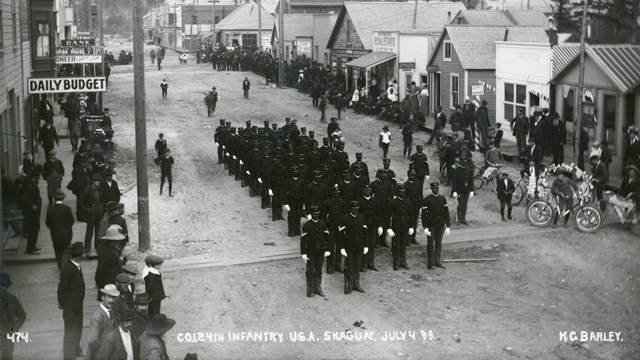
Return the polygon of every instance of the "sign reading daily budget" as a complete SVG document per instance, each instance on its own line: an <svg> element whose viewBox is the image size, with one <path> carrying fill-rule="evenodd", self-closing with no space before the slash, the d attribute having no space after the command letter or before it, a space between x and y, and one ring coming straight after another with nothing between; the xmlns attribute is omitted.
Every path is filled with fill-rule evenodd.
<svg viewBox="0 0 640 360"><path fill-rule="evenodd" d="M28 78L28 86L29 94L59 93L80 92L102 92L106 91L106 77L74 77L72 78Z"/></svg>

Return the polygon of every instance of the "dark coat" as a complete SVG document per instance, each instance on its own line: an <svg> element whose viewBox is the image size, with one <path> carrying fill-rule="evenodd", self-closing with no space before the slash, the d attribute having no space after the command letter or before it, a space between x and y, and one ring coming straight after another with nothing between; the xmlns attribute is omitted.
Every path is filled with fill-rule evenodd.
<svg viewBox="0 0 640 360"><path fill-rule="evenodd" d="M460 194L474 191L473 170L473 164L465 164L461 165L455 166L452 176L452 191Z"/></svg>
<svg viewBox="0 0 640 360"><path fill-rule="evenodd" d="M140 360L169 360L165 344L161 337L157 336L150 335L145 332L139 337Z"/></svg>
<svg viewBox="0 0 640 360"><path fill-rule="evenodd" d="M501 179L497 180L498 184L497 185L497 196L500 201L509 201L512 197L512 195L515 190L515 186L512 180L508 178L507 177L507 182L506 187L503 179Z"/></svg>
<svg viewBox="0 0 640 360"><path fill-rule="evenodd" d="M438 113L434 113L434 131L438 129L443 129L446 124L447 120L447 119L446 115L442 112Z"/></svg>
<svg viewBox="0 0 640 360"><path fill-rule="evenodd" d="M92 185L85 189L80 195L78 199L77 213L77 217L78 221L85 222L90 218L89 214L94 214L101 218L102 216L102 205L101 201L100 190Z"/></svg>
<svg viewBox="0 0 640 360"><path fill-rule="evenodd" d="M347 250L348 251L362 251L368 242L367 235L367 229L366 220L364 216L358 213L355 217L350 214L342 216L339 223L338 248Z"/></svg>
<svg viewBox="0 0 640 360"><path fill-rule="evenodd" d="M127 355L121 335L119 327L108 332L102 340L99 349L94 355L94 359L99 360L127 360ZM131 342L133 354L133 359L135 360L139 359L139 345L137 340L134 336L132 331L130 331Z"/></svg>
<svg viewBox="0 0 640 360"><path fill-rule="evenodd" d="M98 288L102 288L107 284L115 284L116 276L122 272L121 267L124 265L119 252L112 246L105 246L104 250L99 253L98 262L95 275L95 282Z"/></svg>
<svg viewBox="0 0 640 360"><path fill-rule="evenodd" d="M533 149L533 151L531 146L528 146L524 154L525 158L525 166L528 167L528 162L530 161L534 161L535 165L538 167L543 158L542 148L540 146L536 145Z"/></svg>
<svg viewBox="0 0 640 360"><path fill-rule="evenodd" d="M83 302L85 295L85 285L83 275L80 269L68 259L62 268L57 292L58 302L63 310L63 318L68 319L72 317L78 316L82 317L83 313Z"/></svg>
<svg viewBox="0 0 640 360"><path fill-rule="evenodd" d="M144 278L146 291L149 295L151 301L160 301L166 298L166 295L164 289L162 280L162 276L154 273L150 273Z"/></svg>
<svg viewBox="0 0 640 360"><path fill-rule="evenodd" d="M486 106L482 105L484 106L480 106L476 112L475 117L476 125L479 129L481 128L488 129L491 125L489 117L489 112Z"/></svg>
<svg viewBox="0 0 640 360"><path fill-rule="evenodd" d="M56 203L48 209L45 222L47 227L50 229L51 237L54 245L59 245L70 244L73 235L72 230L72 226L74 223L74 217L71 209L68 205Z"/></svg>
<svg viewBox="0 0 640 360"><path fill-rule="evenodd" d="M40 128L39 141L42 145L44 149L50 150L54 148L54 142L57 143L59 142L57 132L54 126L50 126L48 129L45 125Z"/></svg>
<svg viewBox="0 0 640 360"><path fill-rule="evenodd" d="M329 231L325 222L321 218L316 222L312 221L308 221L302 226L301 247L301 254L314 254L323 253L326 251L330 251L328 244L329 244Z"/></svg>
<svg viewBox="0 0 640 360"><path fill-rule="evenodd" d="M562 146L565 144L566 140L566 131L564 122L560 121L559 120L558 125L553 125L553 121L551 124L551 132L550 130L551 138L551 142L552 146Z"/></svg>

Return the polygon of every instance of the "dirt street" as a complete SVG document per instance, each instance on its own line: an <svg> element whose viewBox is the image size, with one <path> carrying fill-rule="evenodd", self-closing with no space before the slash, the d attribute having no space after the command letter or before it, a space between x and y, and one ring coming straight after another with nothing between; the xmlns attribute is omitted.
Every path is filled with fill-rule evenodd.
<svg viewBox="0 0 640 360"><path fill-rule="evenodd" d="M445 250L444 259L494 257L498 261L479 263L448 263L446 270L427 271L424 246L413 246L408 250L410 270L392 271L389 249L380 250L377 262L381 272L362 274L366 294L343 295L343 274L324 275L323 286L327 298L305 297L303 260L299 259L226 267L165 273L165 288L170 297L163 302L163 311L178 321L166 339L171 358L182 359L187 352L196 352L203 359L640 359L640 267L638 238L612 225L591 236L570 228L542 236L531 235L497 244L490 242L480 246ZM221 117L241 127L246 119L261 127L263 119L282 124L287 116L298 119L299 125L315 131L319 140L327 132L318 112L311 107L311 99L293 89L282 90L261 86L262 80L253 74L242 72L213 72L210 66L193 62L179 65L177 55L169 50L161 71L146 58L147 133L150 192L152 252L172 259L207 253L219 259L252 258L263 254L299 250L299 239L287 237L285 221L272 222L270 211L260 209L259 198L253 198L217 164L213 133ZM118 180L123 188L135 183L135 165L132 66L115 66L112 72L105 106L111 109L118 148ZM377 146L377 136L384 123L348 110L341 123L351 161L359 149L372 172L381 165L381 152ZM164 133L175 158L173 198L158 195L160 170L153 162L153 146L159 132ZM496 194L484 189L470 201L469 217L471 228L500 223ZM390 156L399 181L406 180L407 159L402 159L402 140L398 126L390 126L393 134ZM570 332L620 332L618 341L571 341ZM135 185L123 196L130 229L137 229ZM203 96L212 85L218 87L219 101L215 114L207 119ZM252 83L249 101L243 100L241 84L246 75ZM132 231L130 256L139 259L146 255L136 253L137 233ZM164 77L169 82L168 99L162 99L159 84ZM518 223L525 222L522 206L513 210ZM434 168L437 158L431 145L425 149ZM315 341L293 342L294 334L308 339L312 331ZM415 135L414 145L426 141L426 133ZM201 335L203 342L184 341ZM336 110L331 106L328 116L335 116ZM423 234L417 240L423 244L427 241ZM567 342L559 340L566 330ZM401 337L385 340L389 334ZM260 341L257 332L268 339Z"/></svg>

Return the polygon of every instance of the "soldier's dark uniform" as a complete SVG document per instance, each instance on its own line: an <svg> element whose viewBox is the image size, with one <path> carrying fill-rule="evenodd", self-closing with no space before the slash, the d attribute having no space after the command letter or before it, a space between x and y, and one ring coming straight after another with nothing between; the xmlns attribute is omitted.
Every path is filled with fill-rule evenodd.
<svg viewBox="0 0 640 360"><path fill-rule="evenodd" d="M427 251L428 263L429 269L433 269L435 264L437 266L442 266L441 259L441 254L442 238L446 228L450 228L450 217L446 197L439 194L429 194L423 199L422 206L422 226L430 231L431 235L428 235ZM439 188L439 184L435 182L431 184L432 191Z"/></svg>
<svg viewBox="0 0 640 360"><path fill-rule="evenodd" d="M311 151L308 152L306 156L306 161L309 166L312 170L317 170L321 168L321 164L323 163L323 155L318 151L318 147L317 144L311 146Z"/></svg>
<svg viewBox="0 0 640 360"><path fill-rule="evenodd" d="M386 240L387 231L389 228L390 218L390 214L388 210L388 206L393 196L393 190L390 182L385 180L386 176L384 172L379 171L376 179L370 184L373 194L379 202L381 210L380 215L380 224L383 228L383 232L378 241L378 245L388 247Z"/></svg>
<svg viewBox="0 0 640 360"><path fill-rule="evenodd" d="M340 191L341 197L347 205L351 201L358 200L356 184L351 180L351 175L349 169L344 169L342 177L342 181L338 184Z"/></svg>
<svg viewBox="0 0 640 360"><path fill-rule="evenodd" d="M307 214L311 206L316 205L321 207L323 203L328 197L328 191L325 185L321 181L321 176L320 172L316 170L314 173L314 178L312 182L308 184L305 188L305 207Z"/></svg>
<svg viewBox="0 0 640 360"><path fill-rule="evenodd" d="M297 166L292 168L292 174L286 185L285 204L289 206L288 217L287 216L288 224L288 236L292 237L300 234L300 220L303 213L304 193L305 186L302 178L299 177L299 170Z"/></svg>
<svg viewBox="0 0 640 360"><path fill-rule="evenodd" d="M261 195L261 209L267 208L271 206L270 201L270 197L268 193L269 188L265 185L269 183L270 171L272 160L269 154L269 148L264 146L262 155L258 161L258 175L259 191Z"/></svg>
<svg viewBox="0 0 640 360"><path fill-rule="evenodd" d="M322 276L322 270L325 252L330 251L328 246L329 238L328 240L329 233L326 223L321 219L312 219L303 224L301 238L301 254L307 256L306 265L307 297L313 297L314 293L323 297L325 296L321 288ZM310 209L314 217L318 216L319 208L315 206Z"/></svg>
<svg viewBox="0 0 640 360"><path fill-rule="evenodd" d="M412 170L410 170L409 178L404 184L406 191L406 196L411 202L412 207L411 222L411 228L417 229L419 213L422 205L422 195L420 191L420 185L415 179L415 172ZM416 237L416 232L409 236L409 243L417 244Z"/></svg>
<svg viewBox="0 0 640 360"><path fill-rule="evenodd" d="M423 148L422 145L416 145L416 151L410 158L409 169L416 171L416 181L419 186L419 193L420 197L423 197L423 193L424 181L427 175L430 175L428 162L427 157L422 151Z"/></svg>
<svg viewBox="0 0 640 360"><path fill-rule="evenodd" d="M398 195L389 203L389 211L391 219L390 226L394 234L392 238L392 247L393 267L394 271L401 267L409 269L406 260L406 247L408 242L409 232L411 227L412 217L412 205L410 200L406 196L404 183L397 186Z"/></svg>
<svg viewBox="0 0 640 360"><path fill-rule="evenodd" d="M334 152L333 148L329 145L329 139L327 138L323 138L323 145L319 147L319 152L320 152L322 156L323 162L329 161L329 159L333 158L333 154Z"/></svg>
<svg viewBox="0 0 640 360"><path fill-rule="evenodd" d="M356 167L359 165L361 168L361 176L365 178L365 181L368 185L370 182L370 178L369 171L367 163L363 162L362 159L362 153L357 151L356 156L356 160L355 162L351 164L351 169L352 173L356 173Z"/></svg>
<svg viewBox="0 0 640 360"><path fill-rule="evenodd" d="M332 194L332 197L324 201L321 207L321 213L320 218L326 222L330 233L328 247L331 254L327 260L327 273L332 274L336 268L339 272L343 272L343 268L341 256L337 247L337 241L339 222L342 217L346 212L346 204L340 197L340 192L339 188L335 187L331 190Z"/></svg>
<svg viewBox="0 0 640 360"><path fill-rule="evenodd" d="M272 191L273 195L271 200L272 216L272 221L283 219L282 210L284 195L284 187L287 176L286 168L281 163L280 158L274 157L271 169L271 173L269 179L270 182L269 187Z"/></svg>
<svg viewBox="0 0 640 360"><path fill-rule="evenodd" d="M339 143L337 149L334 153L334 159L337 167L336 171L338 175L338 180L341 180L342 174L344 170L349 168L349 157L347 153L343 151L344 149L344 144Z"/></svg>
<svg viewBox="0 0 640 360"><path fill-rule="evenodd" d="M261 156L262 155L259 149L259 143L256 141L254 141L251 149L248 154L247 167L247 171L249 171L248 177L249 177L250 196L252 197L259 194L258 188L260 187L257 181L258 175L258 163Z"/></svg>
<svg viewBox="0 0 640 360"><path fill-rule="evenodd" d="M390 182L392 186L393 189L395 189L397 182L396 175L394 171L390 169L390 159L386 158L384 159L383 160L383 168L378 170L378 173L382 172L385 173L386 177L386 181ZM379 174L376 174L376 178L377 176Z"/></svg>
<svg viewBox="0 0 640 360"><path fill-rule="evenodd" d="M375 249L378 236L378 229L380 226L380 217L381 209L378 201L371 193L371 186L368 183L364 188L364 194L358 199L359 207L359 213L365 216L367 228L367 241L368 253L363 256L362 262L360 270L364 271L368 268L377 272L378 270L375 265Z"/></svg>
<svg viewBox="0 0 640 360"><path fill-rule="evenodd" d="M222 164L223 162L224 157L222 145L222 140L226 133L225 122L224 118L220 120L220 124L216 129L214 135L214 141L217 145L218 163L218 164Z"/></svg>
<svg viewBox="0 0 640 360"><path fill-rule="evenodd" d="M350 213L342 217L340 221L339 230L338 242L341 252L344 250L346 254L345 279L344 289L346 294L350 294L353 290L364 292L360 284L360 269L361 261L365 246L367 243L367 227L365 217L358 213L358 202L354 201L350 203Z"/></svg>
<svg viewBox="0 0 640 360"><path fill-rule="evenodd" d="M228 171L228 175L234 175L235 171L235 163L237 156L235 155L238 137L235 127L231 127L228 134L225 137L225 154L226 164Z"/></svg>
<svg viewBox="0 0 640 360"><path fill-rule="evenodd" d="M454 167L452 179L452 192L457 193L458 197L457 218L457 222L467 224L466 217L468 200L471 192L474 192L473 169L473 165L470 160L469 160Z"/></svg>
<svg viewBox="0 0 640 360"><path fill-rule="evenodd" d="M364 193L363 191L365 186L370 185L370 183L366 177L362 175L362 168L358 163L354 168L351 180L354 184L356 198L359 199Z"/></svg>

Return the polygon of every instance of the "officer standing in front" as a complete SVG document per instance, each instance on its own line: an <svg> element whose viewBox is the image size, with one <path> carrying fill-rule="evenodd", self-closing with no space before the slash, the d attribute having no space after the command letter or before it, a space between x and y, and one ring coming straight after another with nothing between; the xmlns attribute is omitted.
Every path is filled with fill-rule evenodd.
<svg viewBox="0 0 640 360"><path fill-rule="evenodd" d="M423 153L423 145L416 145L416 153L411 156L409 165L409 169L415 171L416 175L416 180L419 185L419 193L420 197L423 197L423 190L425 177L428 181L430 173L429 170L429 166L426 154Z"/></svg>
<svg viewBox="0 0 640 360"><path fill-rule="evenodd" d="M439 194L439 182L434 182L430 185L432 193L424 198L422 204L422 225L428 240L427 245L428 268L433 271L434 265L444 269L441 259L441 251L443 234L449 236L450 230L450 220L449 211L446 198Z"/></svg>
<svg viewBox="0 0 640 360"><path fill-rule="evenodd" d="M363 293L365 292L360 285L360 265L363 254L367 254L368 250L367 243L367 228L366 221L363 215L359 214L359 206L357 201L350 201L350 213L342 217L340 221L338 242L341 254L346 258L346 263L344 275L345 282L344 287L345 294L349 294L354 290Z"/></svg>
<svg viewBox="0 0 640 360"><path fill-rule="evenodd" d="M413 235L415 229L411 227L412 209L411 200L405 197L406 188L404 184L398 184L396 188L397 190L397 195L390 203L390 207L389 212L391 216L391 220L390 227L387 234L392 237L392 247L393 269L397 271L401 267L409 270L406 260L406 247L408 242L409 236Z"/></svg>
<svg viewBox="0 0 640 360"><path fill-rule="evenodd" d="M329 256L330 252L327 246L329 234L326 223L320 217L320 207L315 205L310 208L311 215L311 219L302 226L301 243L301 255L306 264L307 297L313 297L315 293L322 297L325 296L321 288L322 276L322 270L324 258Z"/></svg>

